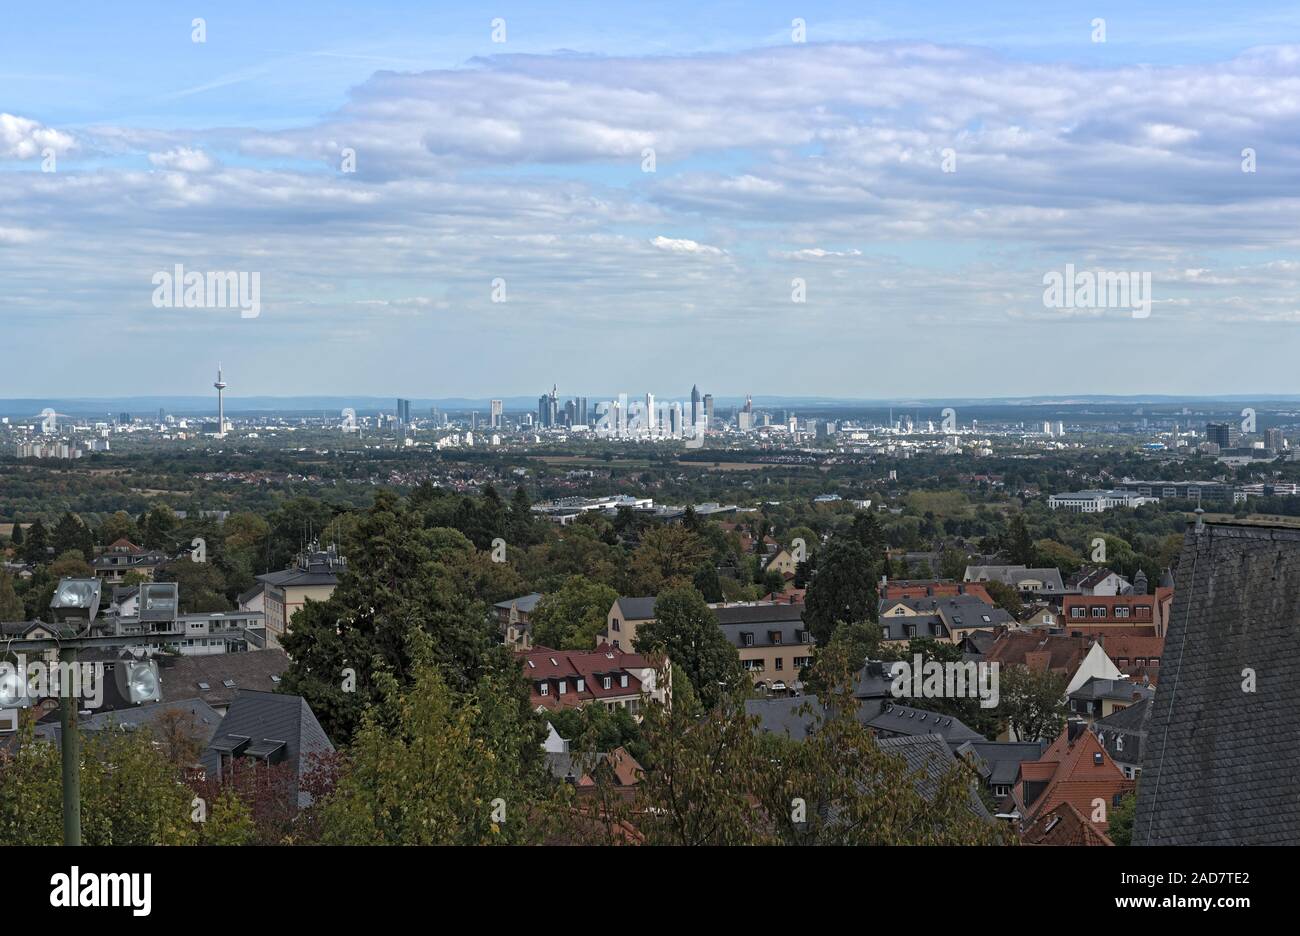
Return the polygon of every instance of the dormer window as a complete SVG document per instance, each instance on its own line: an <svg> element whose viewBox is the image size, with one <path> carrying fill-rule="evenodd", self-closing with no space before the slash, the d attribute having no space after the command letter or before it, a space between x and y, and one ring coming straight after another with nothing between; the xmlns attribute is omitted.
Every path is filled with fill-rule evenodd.
<svg viewBox="0 0 1300 936"><path fill-rule="evenodd" d="M607 690L612 688L612 680L610 676L607 675L602 677L602 684L603 688Z"/></svg>
<svg viewBox="0 0 1300 936"><path fill-rule="evenodd" d="M1094 766L1102 766L1104 763L1104 756L1102 752L1094 752Z"/></svg>
<svg viewBox="0 0 1300 936"><path fill-rule="evenodd" d="M558 681L558 694L563 695L567 694L567 680L562 679Z"/></svg>
<svg viewBox="0 0 1300 936"><path fill-rule="evenodd" d="M753 634L749 632L742 632L740 634L742 646L748 647L752 647L754 644Z"/></svg>
<svg viewBox="0 0 1300 936"><path fill-rule="evenodd" d="M629 679L628 674L624 673L620 675L620 687L625 688L629 685Z"/></svg>
<svg viewBox="0 0 1300 936"><path fill-rule="evenodd" d="M769 640L772 645L781 645L782 641L782 636L780 631L769 631Z"/></svg>
<svg viewBox="0 0 1300 936"><path fill-rule="evenodd" d="M585 679L581 678L576 678L576 691L581 693L585 691Z"/></svg>
<svg viewBox="0 0 1300 936"><path fill-rule="evenodd" d="M538 691L540 695L544 696L549 695L549 685L547 682L543 681L538 684Z"/></svg>

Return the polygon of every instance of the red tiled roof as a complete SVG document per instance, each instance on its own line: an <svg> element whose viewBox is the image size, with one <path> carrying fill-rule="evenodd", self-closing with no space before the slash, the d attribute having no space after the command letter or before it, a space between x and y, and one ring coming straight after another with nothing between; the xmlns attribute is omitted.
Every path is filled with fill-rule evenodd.
<svg viewBox="0 0 1300 936"><path fill-rule="evenodd" d="M962 583L944 580L902 580L893 582L886 582L880 590L880 599L893 600L904 598L951 597L963 594L975 596L989 605L995 604L982 583Z"/></svg>
<svg viewBox="0 0 1300 936"><path fill-rule="evenodd" d="M581 706L591 701L635 697L641 692L641 681L628 670L649 668L654 666L644 655L624 652L609 645L594 651L559 651L539 646L516 654L523 666L525 676L532 684L530 699L533 704L549 708ZM601 676L612 676L610 688L605 690ZM549 687L545 695L538 690L543 682ZM627 686L621 685L621 675L627 675ZM566 692L561 693L558 688L563 680ZM581 691L577 686L578 678L583 680Z"/></svg>
<svg viewBox="0 0 1300 936"><path fill-rule="evenodd" d="M985 655L986 662L997 662L1003 665L1025 665L1035 671L1049 671L1057 673L1074 674L1094 641L1089 638L1058 635L1045 635L1034 632L1018 632L1008 631L999 635Z"/></svg>
<svg viewBox="0 0 1300 936"><path fill-rule="evenodd" d="M1024 818L1031 826L1044 814L1064 804L1072 805L1099 831L1106 831L1115 796L1133 791L1135 782L1126 778L1094 734L1082 728L1071 742L1068 725L1037 761L1021 764L1021 776L1017 783L1017 799L1025 808ZM1045 764L1053 767L1046 787L1032 802L1024 803L1024 781L1043 781ZM1103 802L1106 819L1096 822L1092 820L1098 799Z"/></svg>
<svg viewBox="0 0 1300 936"><path fill-rule="evenodd" d="M1068 801L1042 813L1022 834L1022 843L1030 845L1065 846L1087 845L1096 846L1113 846L1113 842L1093 825L1082 813Z"/></svg>

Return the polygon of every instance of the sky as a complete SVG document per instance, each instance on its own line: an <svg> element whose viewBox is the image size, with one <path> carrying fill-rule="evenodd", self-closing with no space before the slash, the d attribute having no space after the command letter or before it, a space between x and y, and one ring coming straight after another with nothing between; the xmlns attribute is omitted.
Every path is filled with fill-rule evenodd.
<svg viewBox="0 0 1300 936"><path fill-rule="evenodd" d="M0 398L205 393L220 361L232 395L363 394L420 398L629 393L684 398L693 383L712 393L869 398L1070 394L1296 393L1300 287L1300 8L1293 3L1033 3L503 2L483 4L135 0L119 5L88 1L6 6L0 59ZM257 316L233 307L166 307L157 284L179 264L183 271L257 274ZM1131 273L1134 290L1149 282L1151 303L1048 302L1048 283L1067 273Z"/></svg>

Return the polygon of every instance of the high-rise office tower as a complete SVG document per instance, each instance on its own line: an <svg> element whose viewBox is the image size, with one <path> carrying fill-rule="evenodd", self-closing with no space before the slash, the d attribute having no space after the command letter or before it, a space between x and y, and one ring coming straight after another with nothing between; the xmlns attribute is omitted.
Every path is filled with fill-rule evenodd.
<svg viewBox="0 0 1300 936"><path fill-rule="evenodd" d="M1236 425L1230 422L1222 423L1207 423L1206 428L1207 441L1217 444L1221 448L1234 448L1241 437Z"/></svg>
<svg viewBox="0 0 1300 936"><path fill-rule="evenodd" d="M1283 432L1280 428L1270 428L1265 431L1265 448L1275 452L1279 452L1283 450L1285 446L1285 442Z"/></svg>
<svg viewBox="0 0 1300 936"><path fill-rule="evenodd" d="M689 412L691 425L694 426L698 423L701 415L701 406L702 402L700 393L697 385L693 385L690 396L690 407Z"/></svg>
<svg viewBox="0 0 1300 936"><path fill-rule="evenodd" d="M619 393L617 403L617 411L616 434L618 438L625 438L627 435L628 423L628 401L626 393Z"/></svg>
<svg viewBox="0 0 1300 936"><path fill-rule="evenodd" d="M502 424L503 412L503 401L499 399L490 400L490 425L492 429L500 428Z"/></svg>
<svg viewBox="0 0 1300 936"><path fill-rule="evenodd" d="M397 398L397 421L403 426L410 424L410 401L402 398Z"/></svg>
<svg viewBox="0 0 1300 936"><path fill-rule="evenodd" d="M645 431L647 435L654 435L656 431L658 414L655 405L655 398L653 393L647 392L645 396Z"/></svg>
<svg viewBox="0 0 1300 936"><path fill-rule="evenodd" d="M703 398L704 415L707 425L712 425L714 417L714 398L712 394L705 394Z"/></svg>

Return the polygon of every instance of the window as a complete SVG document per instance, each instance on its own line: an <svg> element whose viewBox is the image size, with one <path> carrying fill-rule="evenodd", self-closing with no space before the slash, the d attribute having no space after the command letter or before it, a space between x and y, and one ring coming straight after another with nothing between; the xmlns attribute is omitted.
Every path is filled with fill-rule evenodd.
<svg viewBox="0 0 1300 936"><path fill-rule="evenodd" d="M629 685L629 679L628 674L624 673L619 676L620 683L620 687L625 688Z"/></svg>
<svg viewBox="0 0 1300 936"><path fill-rule="evenodd" d="M748 632L741 632L740 636L742 646L751 647L754 645L753 634Z"/></svg>
<svg viewBox="0 0 1300 936"><path fill-rule="evenodd" d="M609 690L612 686L612 680L610 676L602 676L602 684L603 688Z"/></svg>
<svg viewBox="0 0 1300 936"><path fill-rule="evenodd" d="M540 682L538 685L538 691L540 695L545 696L549 694L549 684L546 682Z"/></svg>
<svg viewBox="0 0 1300 936"><path fill-rule="evenodd" d="M796 642L802 644L807 642L807 631L803 629L796 629L795 634Z"/></svg>
<svg viewBox="0 0 1300 936"><path fill-rule="evenodd" d="M561 695L567 694L567 680L562 679L558 681L558 694Z"/></svg>
<svg viewBox="0 0 1300 936"><path fill-rule="evenodd" d="M1086 609L1079 606L1075 606L1070 609L1071 618L1081 618L1085 617Z"/></svg>
<svg viewBox="0 0 1300 936"><path fill-rule="evenodd" d="M1094 765L1099 766L1103 765L1104 761L1104 756L1102 752L1094 752Z"/></svg>
<svg viewBox="0 0 1300 936"><path fill-rule="evenodd" d="M1106 608L1103 606L1092 606L1090 610L1091 612L1091 617L1095 619L1106 618Z"/></svg>
<svg viewBox="0 0 1300 936"><path fill-rule="evenodd" d="M614 619L612 623L612 630L616 632L620 632L620 622L618 619Z"/></svg>
<svg viewBox="0 0 1300 936"><path fill-rule="evenodd" d="M1129 607L1118 606L1114 608L1114 617L1118 619L1127 619L1129 616Z"/></svg>
<svg viewBox="0 0 1300 936"><path fill-rule="evenodd" d="M1138 605L1135 610L1136 616L1140 618L1149 618L1151 614L1151 606L1147 605Z"/></svg>
<svg viewBox="0 0 1300 936"><path fill-rule="evenodd" d="M910 624L905 626L906 633L908 637L916 637L916 625Z"/></svg>
<svg viewBox="0 0 1300 936"><path fill-rule="evenodd" d="M777 646L781 645L782 641L782 635L780 631L769 631L769 640L772 645Z"/></svg>
<svg viewBox="0 0 1300 936"><path fill-rule="evenodd" d="M581 678L576 678L576 691L580 693L585 691L585 679Z"/></svg>
<svg viewBox="0 0 1300 936"><path fill-rule="evenodd" d="M774 661L774 669L777 671L782 671L784 667L783 664L783 658L777 657Z"/></svg>

